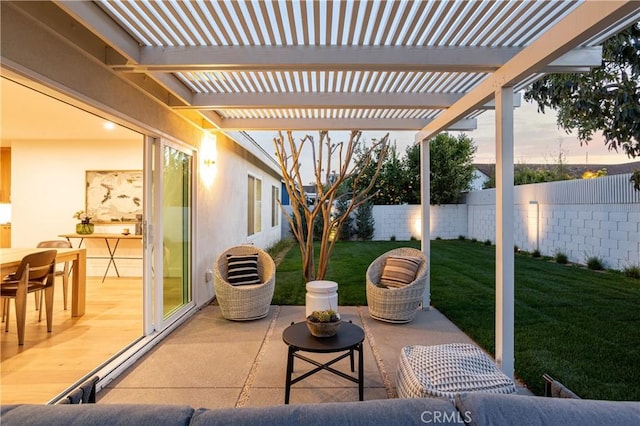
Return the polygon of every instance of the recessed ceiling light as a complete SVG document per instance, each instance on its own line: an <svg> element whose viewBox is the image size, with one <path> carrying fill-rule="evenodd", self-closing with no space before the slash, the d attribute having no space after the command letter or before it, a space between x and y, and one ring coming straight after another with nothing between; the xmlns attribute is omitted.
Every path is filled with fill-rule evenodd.
<svg viewBox="0 0 640 426"><path fill-rule="evenodd" d="M111 122L105 122L103 125L103 127L107 130L111 130L115 129L115 124Z"/></svg>

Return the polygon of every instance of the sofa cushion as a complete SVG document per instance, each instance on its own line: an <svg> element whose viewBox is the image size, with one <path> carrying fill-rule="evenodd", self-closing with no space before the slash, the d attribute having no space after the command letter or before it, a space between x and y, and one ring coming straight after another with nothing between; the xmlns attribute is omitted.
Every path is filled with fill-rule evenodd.
<svg viewBox="0 0 640 426"><path fill-rule="evenodd" d="M162 426L189 425L194 409L188 406L174 405L128 404L73 404L51 405L34 405L28 404L15 407L6 411L2 409L2 426L22 426L26 425L33 426L66 426L107 425L117 426L144 425Z"/></svg>
<svg viewBox="0 0 640 426"><path fill-rule="evenodd" d="M193 416L191 425L198 426L232 425L237 426L276 425L280 426L289 425L321 426L334 425L358 425L395 424L401 425L416 424L461 425L463 421L452 403L443 399L432 398L428 399L390 399L355 402L310 404L283 405L264 407L252 407L209 410L203 409L196 410Z"/></svg>
<svg viewBox="0 0 640 426"><path fill-rule="evenodd" d="M380 280L381 286L393 288L399 288L411 283L415 280L416 273L420 266L422 259L417 257L405 256L390 256L385 259L385 263Z"/></svg>
<svg viewBox="0 0 640 426"><path fill-rule="evenodd" d="M467 419L469 425L501 425L544 426L551 425L574 426L636 424L640 418L640 402L624 402L526 396L514 394L509 395L478 393L466 393L456 396L455 405L463 417Z"/></svg>
<svg viewBox="0 0 640 426"><path fill-rule="evenodd" d="M258 272L258 253L245 255L227 255L228 268L227 273L227 280L230 284L235 286L244 285L258 284L261 282Z"/></svg>

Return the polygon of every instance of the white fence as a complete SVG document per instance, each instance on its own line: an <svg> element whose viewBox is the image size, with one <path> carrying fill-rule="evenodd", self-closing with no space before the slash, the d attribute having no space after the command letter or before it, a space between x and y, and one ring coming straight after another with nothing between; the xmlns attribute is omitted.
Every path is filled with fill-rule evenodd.
<svg viewBox="0 0 640 426"><path fill-rule="evenodd" d="M589 257L598 256L608 268L621 269L633 265L640 265L640 192L634 190L629 182L630 174L625 174L589 180L576 180L516 186L514 197L514 233L515 245L524 250L531 251L538 249L542 254L553 255L563 251L572 262L585 263ZM431 239L439 238L450 239L462 235L482 241L488 240L495 241L495 190L485 190L468 193L465 204L440 206L430 206L430 227ZM374 240L389 240L394 236L399 240L420 239L421 220L420 205L404 205L400 206L374 206L375 231Z"/></svg>
<svg viewBox="0 0 640 426"><path fill-rule="evenodd" d="M572 262L585 263L588 258L595 256L601 259L607 268L620 269L634 265L640 265L640 191L634 191L629 181L630 173L587 180L575 180L516 186L514 190L514 244L523 250L532 251L538 249L542 254L552 256L559 252L565 253ZM490 240L495 243L495 189L467 193L466 204L434 206L430 208L430 238L454 239L463 236L481 241ZM377 205L372 209L375 225L374 240L400 240L421 239L421 207L417 205ZM283 218L283 236L289 232L287 220Z"/></svg>

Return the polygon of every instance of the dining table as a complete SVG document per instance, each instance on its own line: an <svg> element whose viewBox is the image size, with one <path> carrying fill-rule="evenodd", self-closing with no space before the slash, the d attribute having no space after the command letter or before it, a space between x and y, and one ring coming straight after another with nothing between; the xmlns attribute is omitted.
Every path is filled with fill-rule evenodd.
<svg viewBox="0 0 640 426"><path fill-rule="evenodd" d="M71 313L73 317L79 317L85 315L86 295L86 248L56 248L56 263L71 261L72 265L71 284L72 284L71 299ZM17 270L24 256L43 251L52 250L47 248L0 248L0 272L3 277Z"/></svg>

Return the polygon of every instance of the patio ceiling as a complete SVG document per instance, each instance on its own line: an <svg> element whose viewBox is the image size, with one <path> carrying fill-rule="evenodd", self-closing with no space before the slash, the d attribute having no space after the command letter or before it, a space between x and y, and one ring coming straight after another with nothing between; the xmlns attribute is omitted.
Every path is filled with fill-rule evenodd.
<svg viewBox="0 0 640 426"><path fill-rule="evenodd" d="M431 126L440 117L439 129L469 130L475 128L475 117L493 105L490 98L464 103L469 93L492 79L507 63L526 60L528 50L539 38L585 6L584 1L374 1L342 0L310 1L241 0L235 1L135 1L56 2L59 7L79 21L109 46L105 64L203 127L224 130L277 130L358 129L436 131ZM546 72L581 71L600 64L602 40L637 19L638 3L625 6L589 33L541 63L528 64L513 85L517 91ZM456 105L467 105L456 113ZM445 120L441 115L453 108Z"/></svg>

